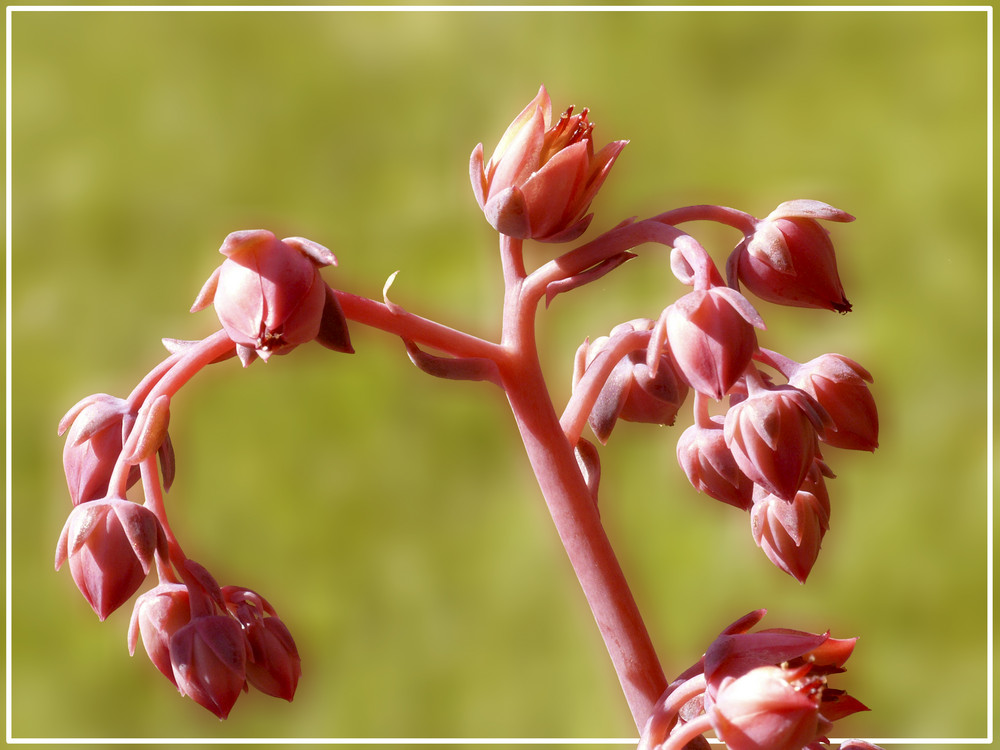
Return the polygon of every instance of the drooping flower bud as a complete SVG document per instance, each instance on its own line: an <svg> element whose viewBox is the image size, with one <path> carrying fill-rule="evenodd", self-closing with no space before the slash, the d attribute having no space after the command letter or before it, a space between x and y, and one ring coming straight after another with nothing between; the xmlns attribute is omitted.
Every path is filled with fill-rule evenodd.
<svg viewBox="0 0 1000 750"><path fill-rule="evenodd" d="M739 468L725 441L722 418L712 416L709 427L696 422L687 428L678 439L676 450L678 462L695 489L715 499L746 511L752 506L753 483Z"/></svg>
<svg viewBox="0 0 1000 750"><path fill-rule="evenodd" d="M176 685L176 680L170 658L169 647L170 640L177 631L191 620L190 599L187 586L180 584L164 583L140 595L136 600L128 631L128 645L130 655L134 655L135 647L140 635L146 652L150 660L160 672Z"/></svg>
<svg viewBox="0 0 1000 750"><path fill-rule="evenodd" d="M645 348L628 353L615 365L600 392L588 420L595 434L602 443L606 443L618 419L633 422L666 425L671 425L688 392L688 386L680 374L668 347L663 346L654 373L647 364L647 353ZM637 331L645 331L653 329L654 321L647 319L637 319L616 326L607 337L599 337L586 347L583 363L574 374L574 387L598 355L607 350L616 338Z"/></svg>
<svg viewBox="0 0 1000 750"><path fill-rule="evenodd" d="M837 268L834 248L827 231L818 220L845 222L853 221L854 216L819 201L809 200L794 200L782 204L757 225L754 234L746 238L736 249L730 267L735 267L739 280L754 294L764 300L790 306L830 309L840 312L850 312L851 306L846 298Z"/></svg>
<svg viewBox="0 0 1000 750"><path fill-rule="evenodd" d="M829 502L820 477L818 485L812 485L806 490L807 481L791 501L784 500L759 488L755 495L751 512L751 529L754 540L773 564L803 584L818 557L822 539L829 527Z"/></svg>
<svg viewBox="0 0 1000 750"><path fill-rule="evenodd" d="M667 337L675 360L686 381L697 391L719 401L743 374L758 346L754 328L764 329L764 324L758 313L742 295L730 288L718 286L705 290L695 290L683 296L663 312Z"/></svg>
<svg viewBox="0 0 1000 750"><path fill-rule="evenodd" d="M784 500L791 502L814 462L818 449L817 432L825 427L829 419L823 410L810 396L791 386L758 386L749 378L750 389L746 399L730 407L725 416L724 437L740 469L754 482Z"/></svg>
<svg viewBox="0 0 1000 750"><path fill-rule="evenodd" d="M834 447L857 450L874 451L878 444L878 415L874 398L867 384L873 381L871 374L859 364L839 354L825 354L798 366L789 376L789 384L800 389L814 398L830 416L832 424L820 433L820 440Z"/></svg>
<svg viewBox="0 0 1000 750"><path fill-rule="evenodd" d="M63 455L64 470L71 498L74 505L102 498L107 495L111 476L123 446L123 421L129 410L125 400L105 394L96 394L79 401L60 421L58 429L59 436L67 432ZM138 467L134 467L128 478L129 486L139 479Z"/></svg>
<svg viewBox="0 0 1000 750"><path fill-rule="evenodd" d="M68 558L73 581L102 621L136 592L148 573L156 552L166 556L166 536L155 515L147 508L120 498L109 497L76 506L67 519L57 545L55 564L57 571Z"/></svg>
<svg viewBox="0 0 1000 750"><path fill-rule="evenodd" d="M262 693L292 701L298 681L301 674L301 662L295 643L289 631L268 602L255 592L238 587L228 586L222 589L222 594L230 611L242 625L244 636L249 647L246 669L247 680Z"/></svg>
<svg viewBox="0 0 1000 750"><path fill-rule="evenodd" d="M543 85L536 96L508 127L489 161L484 164L484 150L481 143L474 149L470 162L470 175L475 196L490 225L500 233L519 239L533 239L546 242L562 242L574 240L585 231L593 215L585 214L626 141L611 142L595 155L592 137L593 124L588 121L588 109L574 115L571 106L553 126L551 119L551 101Z"/></svg>
<svg viewBox="0 0 1000 750"><path fill-rule="evenodd" d="M197 617L174 633L169 642L169 653L177 689L222 719L228 716L246 682L246 645L240 624L227 614Z"/></svg>
<svg viewBox="0 0 1000 750"><path fill-rule="evenodd" d="M348 352L352 351L345 319L336 297L321 278L318 268L336 264L336 258L327 248L304 238L278 239L267 230L246 230L229 234L219 251L228 257L205 284L192 308L192 313L213 303L220 320L229 337L235 342L245 366L257 355L266 360L273 353L284 354L297 346L315 339L328 348Z"/></svg>

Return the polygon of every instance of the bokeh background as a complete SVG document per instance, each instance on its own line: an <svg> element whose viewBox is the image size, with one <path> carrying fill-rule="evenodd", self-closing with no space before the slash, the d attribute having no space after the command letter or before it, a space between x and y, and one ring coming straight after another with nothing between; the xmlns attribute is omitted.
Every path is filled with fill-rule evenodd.
<svg viewBox="0 0 1000 750"><path fill-rule="evenodd" d="M770 326L761 342L802 361L825 351L843 352L872 370L882 418L881 448L872 456L827 452L834 471L832 530L806 587L773 568L752 542L747 517L695 494L676 465L673 444L689 417L672 429L621 424L603 452L602 513L669 674L692 664L721 627L753 608L770 608L765 624L862 636L846 676L837 680L875 710L838 724L838 737L982 737L986 732L987 369L986 12L575 12L13 12L13 508L12 730L15 737L631 737L636 733L597 633L530 474L502 395L487 385L434 381L411 367L398 340L355 327L353 357L305 348L242 372L234 360L207 371L175 401L171 426L180 471L167 503L184 548L224 582L252 586L271 600L299 641L304 673L294 704L248 694L224 724L175 692L140 653L130 660L125 643L130 606L100 623L51 558L68 508L55 425L67 407L93 391L124 395L163 354L159 337L198 338L214 330L213 312L186 313L228 231L260 227L310 237L334 249L341 265L324 273L333 285L378 298L386 276L399 269L392 299L409 309L483 336L496 337L501 292L495 242L468 189L467 158L480 140L489 153L511 118L546 84L556 107L590 106L597 140L631 139L597 202L593 234L623 219L692 203L722 203L762 216L787 198L818 198L856 214L857 223L832 227L852 314L758 306ZM555 399L564 402L577 344L635 316L653 316L681 293L659 248L595 285L558 299L540 318L540 334ZM730 230L691 225L721 264L737 239Z"/></svg>

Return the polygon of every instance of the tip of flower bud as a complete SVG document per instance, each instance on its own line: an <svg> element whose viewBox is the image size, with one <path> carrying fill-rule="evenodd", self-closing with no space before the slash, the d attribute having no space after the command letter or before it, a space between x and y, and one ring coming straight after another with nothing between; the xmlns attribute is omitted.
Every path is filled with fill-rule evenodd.
<svg viewBox="0 0 1000 750"><path fill-rule="evenodd" d="M230 233L225 239L220 248L219 252L227 257L232 257L235 253L252 249L260 244L272 242L276 239L274 234L268 230L260 229L253 230L241 230Z"/></svg>

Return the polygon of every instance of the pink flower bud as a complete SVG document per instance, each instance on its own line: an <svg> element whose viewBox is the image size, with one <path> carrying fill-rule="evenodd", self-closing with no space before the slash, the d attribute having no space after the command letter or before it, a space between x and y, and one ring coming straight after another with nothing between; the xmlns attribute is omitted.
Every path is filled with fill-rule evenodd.
<svg viewBox="0 0 1000 750"><path fill-rule="evenodd" d="M697 391L718 400L724 396L746 370L757 347L755 328L764 329L763 321L747 300L735 290L720 286L704 290L695 290L683 296L664 311L667 337L676 363L687 382Z"/></svg>
<svg viewBox="0 0 1000 750"><path fill-rule="evenodd" d="M668 348L664 347L656 364L655 375L649 368L645 349L632 352L624 356L614 368L601 390L589 417L589 422L600 442L606 443L618 419L633 422L666 425L672 425L688 393L688 386L681 376ZM652 330L655 321L644 319L638 319L615 327L609 337L598 337L586 349L584 366L576 374L574 387L587 368L601 352L606 350L615 338L636 331Z"/></svg>
<svg viewBox="0 0 1000 750"><path fill-rule="evenodd" d="M277 239L267 230L247 230L229 234L219 251L228 257L206 283L192 307L193 313L213 302L221 323L229 336L237 345L245 366L256 355L266 360L273 353L286 353L300 344L316 339L326 346L342 351L351 351L346 324L335 295L331 293L319 273L319 267L337 264L334 255L322 245L300 238Z"/></svg>
<svg viewBox="0 0 1000 750"><path fill-rule="evenodd" d="M553 126L551 122L551 101L543 85L536 96L508 127L489 161L484 165L483 144L476 145L470 161L470 175L475 196L490 225L499 232L514 238L554 242L572 241L585 231L593 215L585 214L626 141L613 141L595 155L593 149L592 128L586 109L574 116L571 106Z"/></svg>
<svg viewBox="0 0 1000 750"><path fill-rule="evenodd" d="M155 515L147 508L120 498L110 497L76 506L70 514L58 541L55 562L57 571L68 558L74 582L102 621L136 592L148 573L155 553L166 555L166 536Z"/></svg>
<svg viewBox="0 0 1000 750"><path fill-rule="evenodd" d="M72 408L59 423L58 435L68 432L63 453L64 470L71 498L74 505L105 497L108 492L108 485L123 445L122 425L129 408L124 400L105 394L95 394L84 399ZM130 485L139 479L138 467L129 476Z"/></svg>
<svg viewBox="0 0 1000 750"><path fill-rule="evenodd" d="M191 620L191 610L189 592L184 584L161 584L139 596L135 603L128 631L128 645L130 654L134 655L135 647L140 634L143 645L150 660L158 670L176 685L169 649L170 640L177 631Z"/></svg>
<svg viewBox="0 0 1000 750"><path fill-rule="evenodd" d="M811 397L792 386L755 387L751 385L748 398L730 407L725 417L724 437L740 469L754 482L784 500L792 501L817 456L818 446L817 431L823 429L828 418Z"/></svg>
<svg viewBox="0 0 1000 750"><path fill-rule="evenodd" d="M300 658L291 634L270 605L255 592L237 587L227 586L222 591L228 608L241 623L249 651L246 667L247 680L262 693L292 701L298 681L301 674Z"/></svg>
<svg viewBox="0 0 1000 750"><path fill-rule="evenodd" d="M827 231L816 219L844 222L853 221L853 216L818 201L799 200L783 203L765 219L757 224L754 234L746 239L735 251L738 279L754 294L762 299L784 305L828 309L847 313L852 307L847 300L838 274L834 248Z"/></svg>
<svg viewBox="0 0 1000 750"><path fill-rule="evenodd" d="M792 501L787 501L761 490L755 497L751 514L751 530L755 542L765 553L771 562L803 584L818 557L822 539L829 527L829 509L817 495L801 488Z"/></svg>
<svg viewBox="0 0 1000 750"><path fill-rule="evenodd" d="M878 444L878 415L874 398L867 385L873 381L871 374L857 363L839 354L825 354L797 367L789 377L789 383L812 396L829 415L833 424L820 433L820 440L835 447L858 450L874 451Z"/></svg>
<svg viewBox="0 0 1000 750"><path fill-rule="evenodd" d="M245 666L247 649L240 624L229 615L214 615L196 618L175 632L169 643L169 653L176 685L182 694L188 696L223 720L227 717L244 687L246 680Z"/></svg>
<svg viewBox="0 0 1000 750"><path fill-rule="evenodd" d="M820 736L820 703L825 681L809 674L810 666L804 665L794 670L777 666L760 666L736 678L727 677L722 680L713 700L707 701L706 711L719 738L732 750L799 750Z"/></svg>
<svg viewBox="0 0 1000 750"><path fill-rule="evenodd" d="M752 505L753 483L739 468L725 441L722 420L717 417L711 417L708 426L696 423L687 428L678 440L676 451L678 461L692 485L698 490L715 499L748 511Z"/></svg>

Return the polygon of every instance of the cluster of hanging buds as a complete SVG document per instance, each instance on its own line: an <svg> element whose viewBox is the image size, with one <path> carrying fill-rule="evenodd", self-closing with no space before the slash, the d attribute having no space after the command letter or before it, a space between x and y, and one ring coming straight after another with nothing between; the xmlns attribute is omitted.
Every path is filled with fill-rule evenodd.
<svg viewBox="0 0 1000 750"><path fill-rule="evenodd" d="M171 354L142 380L126 399L100 394L84 398L64 416L58 430L66 435L63 462L73 508L58 540L55 562L57 570L67 561L73 580L101 621L128 601L155 568L158 584L136 599L128 635L130 653L140 638L151 661L180 691L223 719L227 716L241 692L252 686L266 694L292 700L300 674L300 660L293 638L269 602L251 589L219 585L203 566L186 557L170 528L163 499L175 475L174 449L167 431L172 400L181 386L204 366L238 355L244 365L314 340L335 351L352 352L344 318L333 292L319 276L318 268L336 263L329 249L298 237L278 241L269 231L255 230L229 234L219 251L228 257L212 275L195 302L195 311L213 303L224 329L200 342L164 340ZM127 491L141 480L142 503L128 498Z"/></svg>
<svg viewBox="0 0 1000 750"><path fill-rule="evenodd" d="M687 237L675 242L671 255L671 270L683 284L694 287L652 319L635 320L615 327L608 336L586 341L578 351L573 381L580 408L593 402L587 419L599 441L606 443L617 420L671 425L690 391L694 391L694 421L677 440L677 459L694 488L708 496L750 513L753 539L778 568L804 583L817 558L822 538L829 527L830 503L825 481L833 476L820 450L823 445L871 452L877 447L878 418L867 369L840 354L824 354L802 365L759 345L757 332L765 329L762 317L740 290L740 282L760 298L792 306L849 311L837 270L832 245L818 219L848 221L853 217L818 201L799 200L783 204L764 220L744 219L747 235L728 258L728 284L703 247ZM727 402L725 413L713 414L713 404ZM785 380L781 384L759 366L765 366Z"/></svg>

